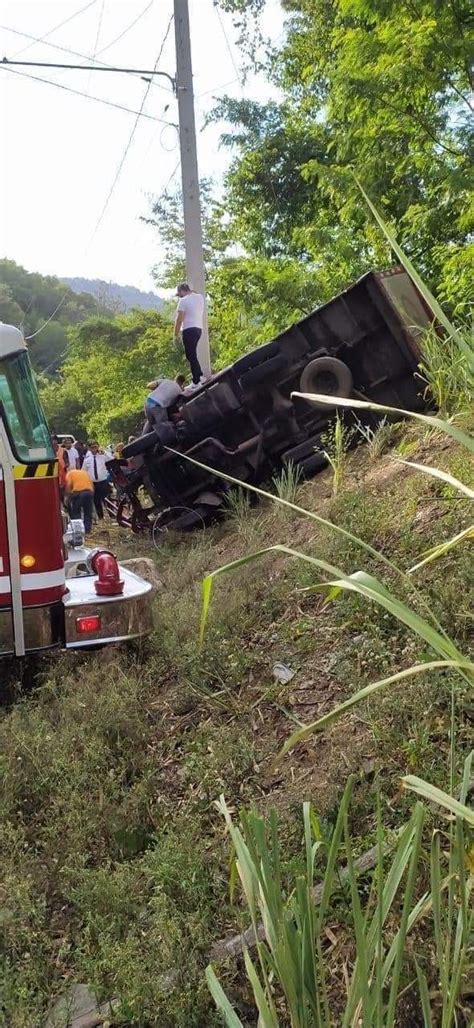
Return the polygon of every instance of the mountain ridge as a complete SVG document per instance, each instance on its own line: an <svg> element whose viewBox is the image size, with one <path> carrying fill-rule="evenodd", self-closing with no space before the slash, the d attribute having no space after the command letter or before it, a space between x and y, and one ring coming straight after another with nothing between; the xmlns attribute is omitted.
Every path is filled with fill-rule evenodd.
<svg viewBox="0 0 474 1028"><path fill-rule="evenodd" d="M151 290L144 291L130 285L124 285L99 279L91 279L79 276L72 277L61 277L60 281L68 286L76 293L88 293L97 299L103 306L115 311L116 313L129 311L134 308L162 310L165 301Z"/></svg>

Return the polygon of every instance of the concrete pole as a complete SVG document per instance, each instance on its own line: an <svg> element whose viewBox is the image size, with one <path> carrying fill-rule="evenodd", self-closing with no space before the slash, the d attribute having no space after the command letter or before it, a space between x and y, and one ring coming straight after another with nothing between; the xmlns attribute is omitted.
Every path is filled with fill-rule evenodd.
<svg viewBox="0 0 474 1028"><path fill-rule="evenodd" d="M176 52L176 88L178 104L182 186L185 234L186 276L190 287L206 296L205 271L204 265L199 180L197 157L191 53L188 0L174 0L174 17ZM204 375L211 372L207 316L207 309L205 311L202 336L198 345L198 356Z"/></svg>

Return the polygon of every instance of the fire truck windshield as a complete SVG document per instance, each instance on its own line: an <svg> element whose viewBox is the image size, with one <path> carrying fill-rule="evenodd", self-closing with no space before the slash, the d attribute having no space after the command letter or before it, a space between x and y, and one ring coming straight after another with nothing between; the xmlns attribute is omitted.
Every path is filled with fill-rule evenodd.
<svg viewBox="0 0 474 1028"><path fill-rule="evenodd" d="M0 415L4 420L10 442L15 456L20 462L29 463L54 460L54 453L49 432L40 403L28 355L23 351L0 360Z"/></svg>

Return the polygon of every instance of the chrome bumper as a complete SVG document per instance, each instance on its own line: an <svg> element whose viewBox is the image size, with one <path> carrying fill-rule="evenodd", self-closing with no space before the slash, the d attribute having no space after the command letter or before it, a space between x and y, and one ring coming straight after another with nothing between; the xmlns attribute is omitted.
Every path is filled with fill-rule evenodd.
<svg viewBox="0 0 474 1028"><path fill-rule="evenodd" d="M63 615L62 602L57 604L23 609L23 615L25 646L26 652L40 651L60 647L63 642ZM14 642L12 614L11 609L2 609L0 613L0 656L14 655Z"/></svg>
<svg viewBox="0 0 474 1028"><path fill-rule="evenodd" d="M154 589L152 585L127 569L120 567L120 573L124 583L123 593L115 597L101 597L96 595L94 586L95 576L86 574L87 549L73 551L66 564L66 582L67 590L61 602L57 604L23 609L25 644L26 652L40 651L62 646L68 649L84 649L102 644L122 642L147 635L153 630L152 600ZM0 609L0 657L14 654L14 641L11 609ZM78 622L80 618L100 616L100 628L89 633L83 633L78 630Z"/></svg>

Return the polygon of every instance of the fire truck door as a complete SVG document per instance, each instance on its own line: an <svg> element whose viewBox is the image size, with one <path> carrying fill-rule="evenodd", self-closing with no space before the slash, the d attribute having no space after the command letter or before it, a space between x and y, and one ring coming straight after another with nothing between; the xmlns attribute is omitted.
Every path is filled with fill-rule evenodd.
<svg viewBox="0 0 474 1028"><path fill-rule="evenodd" d="M0 472L2 479L4 516L5 514L6 542L8 550L9 574L9 589L11 600L15 656L23 656L25 652L24 627L23 615L19 551L16 504L13 472L7 435L4 424L0 421ZM0 508L0 518L3 513ZM0 557L4 560L3 553Z"/></svg>

